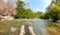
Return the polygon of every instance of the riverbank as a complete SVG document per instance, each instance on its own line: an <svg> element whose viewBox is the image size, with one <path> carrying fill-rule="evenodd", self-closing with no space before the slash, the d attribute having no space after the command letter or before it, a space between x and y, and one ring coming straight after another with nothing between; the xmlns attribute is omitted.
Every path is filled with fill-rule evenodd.
<svg viewBox="0 0 60 35"><path fill-rule="evenodd" d="M55 23L51 22L47 24L49 25L48 26L47 31L48 31L50 35L60 35L60 23Z"/></svg>

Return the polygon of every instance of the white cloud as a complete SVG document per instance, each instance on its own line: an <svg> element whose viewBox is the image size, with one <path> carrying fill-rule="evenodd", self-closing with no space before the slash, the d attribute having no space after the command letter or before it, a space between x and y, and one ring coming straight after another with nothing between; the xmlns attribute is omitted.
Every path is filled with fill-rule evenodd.
<svg viewBox="0 0 60 35"><path fill-rule="evenodd" d="M34 12L38 12L36 11L45 12L46 9L43 9L43 10L39 8L36 9L32 11Z"/></svg>
<svg viewBox="0 0 60 35"><path fill-rule="evenodd" d="M41 10L39 9L38 7L35 11L36 12Z"/></svg>
<svg viewBox="0 0 60 35"><path fill-rule="evenodd" d="M44 2L48 3L45 5L45 8L50 4L52 0L48 0Z"/></svg>

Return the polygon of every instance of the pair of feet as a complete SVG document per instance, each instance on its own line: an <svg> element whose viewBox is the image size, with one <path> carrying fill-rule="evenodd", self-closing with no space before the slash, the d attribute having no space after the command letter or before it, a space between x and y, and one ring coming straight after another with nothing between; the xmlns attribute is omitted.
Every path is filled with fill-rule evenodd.
<svg viewBox="0 0 60 35"><path fill-rule="evenodd" d="M20 34L18 35L24 35L25 33L25 29L24 31L25 27L23 24L21 27ZM31 26L28 27L29 30L32 35L35 35L34 30L33 32L33 27Z"/></svg>

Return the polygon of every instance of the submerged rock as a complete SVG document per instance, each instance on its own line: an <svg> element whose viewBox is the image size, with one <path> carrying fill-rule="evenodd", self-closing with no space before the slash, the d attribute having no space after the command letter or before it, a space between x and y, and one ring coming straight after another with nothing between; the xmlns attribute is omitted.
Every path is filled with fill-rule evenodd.
<svg viewBox="0 0 60 35"><path fill-rule="evenodd" d="M18 28L12 27L11 28L11 32L15 32L17 29Z"/></svg>

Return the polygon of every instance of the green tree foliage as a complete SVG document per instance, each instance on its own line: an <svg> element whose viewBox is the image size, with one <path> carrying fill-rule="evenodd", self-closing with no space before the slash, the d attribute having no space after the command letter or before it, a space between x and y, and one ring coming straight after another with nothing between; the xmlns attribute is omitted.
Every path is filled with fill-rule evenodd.
<svg viewBox="0 0 60 35"><path fill-rule="evenodd" d="M46 13L45 13L39 18L44 19L50 19L50 16Z"/></svg>
<svg viewBox="0 0 60 35"><path fill-rule="evenodd" d="M16 12L15 18L24 18L25 8L24 9L25 3L23 1L19 0L17 0L16 5L17 3L17 9L16 7L17 14Z"/></svg>
<svg viewBox="0 0 60 35"><path fill-rule="evenodd" d="M39 11L38 10L35 14L36 18L42 18L42 17L44 13Z"/></svg>
<svg viewBox="0 0 60 35"><path fill-rule="evenodd" d="M57 5L57 4L54 4L50 5L47 9L47 16L48 14L50 18L54 20L52 21L55 22L60 19L59 15L60 17L60 6Z"/></svg>
<svg viewBox="0 0 60 35"><path fill-rule="evenodd" d="M25 8L25 3L22 1L18 0L17 2L17 6L16 10L17 12L15 16L15 18L34 18L34 14L30 8Z"/></svg>
<svg viewBox="0 0 60 35"><path fill-rule="evenodd" d="M55 21L60 20L60 3L59 5L60 0L56 0L56 1L53 0L51 4L47 7L46 12L42 17L41 15L41 18L46 19L52 19L54 21L52 22L57 22Z"/></svg>
<svg viewBox="0 0 60 35"><path fill-rule="evenodd" d="M34 11L33 13L32 10L29 8L25 10L26 12L25 11L26 18L30 18L31 19L35 17Z"/></svg>

